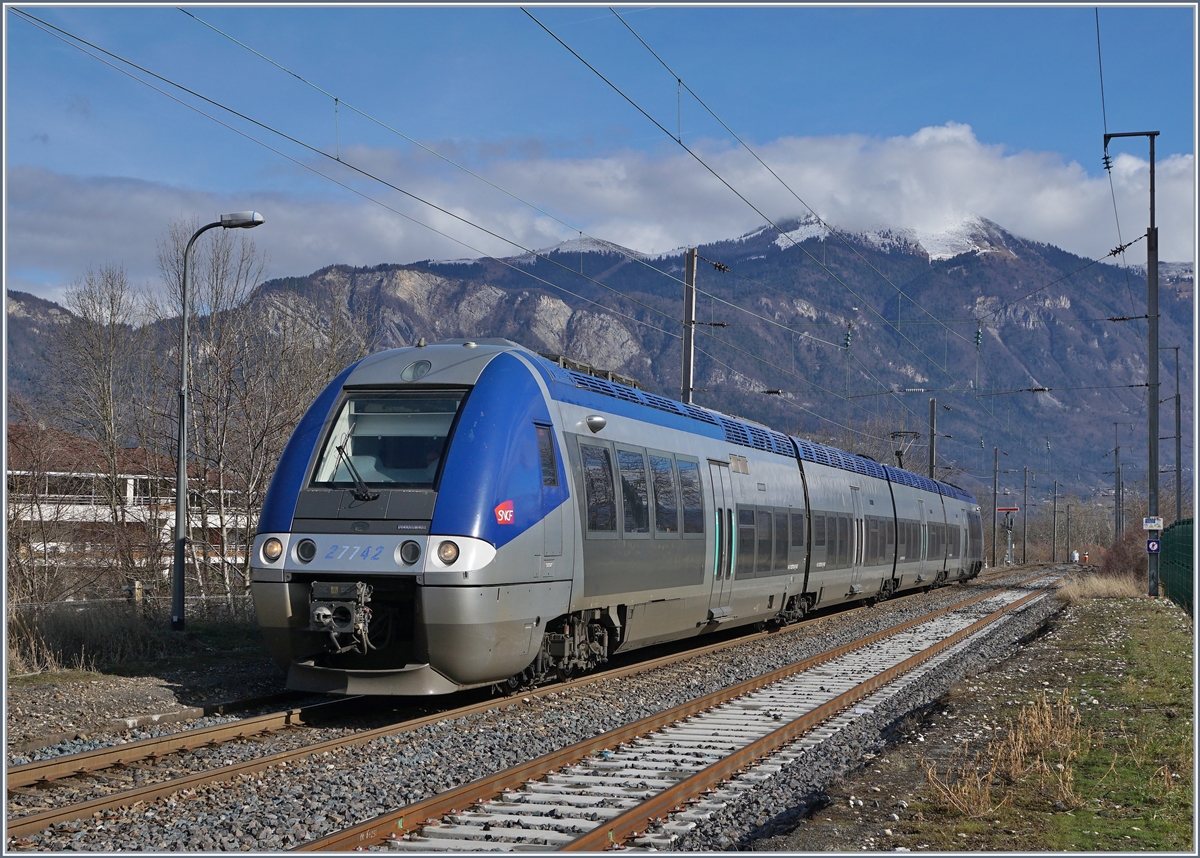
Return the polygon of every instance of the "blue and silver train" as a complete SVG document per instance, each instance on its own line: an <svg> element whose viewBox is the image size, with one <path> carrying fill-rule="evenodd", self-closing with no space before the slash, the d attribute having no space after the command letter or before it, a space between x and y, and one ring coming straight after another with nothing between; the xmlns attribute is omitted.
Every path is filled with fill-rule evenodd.
<svg viewBox="0 0 1200 858"><path fill-rule="evenodd" d="M448 341L375 353L344 370L311 405L288 442L270 486L253 546L252 593L265 639L293 689L349 694L429 695L494 684L520 687L594 668L616 653L738 625L794 622L813 609L972 578L982 567L982 524L978 502L956 487L574 369L505 340Z"/></svg>

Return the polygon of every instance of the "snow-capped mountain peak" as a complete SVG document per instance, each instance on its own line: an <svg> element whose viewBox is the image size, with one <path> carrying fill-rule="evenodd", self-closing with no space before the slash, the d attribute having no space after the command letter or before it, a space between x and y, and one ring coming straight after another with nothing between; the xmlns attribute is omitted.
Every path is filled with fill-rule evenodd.
<svg viewBox="0 0 1200 858"><path fill-rule="evenodd" d="M553 253L607 253L630 257L644 257L644 254L603 239L584 236L574 239L570 239L548 247L536 250L531 254L525 254L517 258L518 262L532 261L538 256L547 256Z"/></svg>
<svg viewBox="0 0 1200 858"><path fill-rule="evenodd" d="M901 227L877 226L859 231L842 233L847 237L884 251L898 250L925 254L931 261L951 258L966 253L998 253L1014 254L1007 241L1008 234L996 224L973 213L960 221L951 221L940 229L930 230ZM814 216L810 214L798 220L796 227L778 236L773 243L782 250L811 238L827 240L830 231ZM749 238L763 231L759 230L744 237Z"/></svg>

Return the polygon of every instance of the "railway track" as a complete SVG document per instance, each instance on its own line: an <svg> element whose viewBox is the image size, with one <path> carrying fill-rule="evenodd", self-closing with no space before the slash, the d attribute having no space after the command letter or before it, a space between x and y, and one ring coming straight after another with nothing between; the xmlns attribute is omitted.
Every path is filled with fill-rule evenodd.
<svg viewBox="0 0 1200 858"><path fill-rule="evenodd" d="M345 850L376 846L415 851L597 850L627 843L653 849L668 847L674 838L723 804L721 796L704 795L726 780L819 726L824 727L786 753L793 759L856 717L846 707L895 694L897 680L919 681L921 667L1014 610L1046 595L1062 576L1036 576L1048 581L1032 593L1016 587L968 600L587 741L299 847L303 851Z"/></svg>
<svg viewBox="0 0 1200 858"><path fill-rule="evenodd" d="M107 794L82 802L73 802L22 815L10 802L6 835L11 839L32 834L62 823L153 800L205 784L231 780L305 757L413 730L444 720L458 718L502 707L525 706L531 699L550 694L563 694L584 685L640 673L766 637L805 629L804 623L775 633L765 632L657 658L545 688L524 692L520 698L494 699L315 743L306 743L286 751L165 780L131 789L116 789ZM79 774L91 776L107 767L136 768L146 775L154 771L154 764L175 752L215 746L220 743L283 731L313 721L317 715L331 715L352 701L337 701L294 709L211 728L204 728L108 748L82 755L72 755L8 769L10 794Z"/></svg>

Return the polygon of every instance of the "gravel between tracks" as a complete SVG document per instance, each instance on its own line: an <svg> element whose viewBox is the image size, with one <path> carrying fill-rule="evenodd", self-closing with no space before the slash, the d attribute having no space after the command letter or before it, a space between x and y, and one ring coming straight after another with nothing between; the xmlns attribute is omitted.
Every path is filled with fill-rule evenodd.
<svg viewBox="0 0 1200 858"><path fill-rule="evenodd" d="M196 720L195 710L237 700L285 691L283 674L271 659L256 658L200 667L171 669L155 675L123 676L100 673L70 673L67 681L10 682L6 689L5 711L7 766L51 755L82 752L119 738L129 742L161 731L144 725L125 731L112 731L110 725L120 720L143 721L158 715L158 724L180 730L210 722ZM105 732L111 734L107 742L97 742ZM50 752L39 755L31 752L41 749Z"/></svg>
<svg viewBox="0 0 1200 858"><path fill-rule="evenodd" d="M789 632L630 678L593 684L543 697L502 700L489 713L445 721L412 732L300 760L261 775L198 788L149 805L119 809L91 819L60 825L10 846L46 850L274 850L293 846L443 791L814 654L971 595L981 586L973 583L887 603L876 608L815 619ZM937 668L916 691L905 693L895 704L836 733L834 738L690 834L678 845L685 849L729 849L777 832L795 820L800 803L881 743L880 732L908 712L938 698L956 679L1008 655L1021 639L1032 634L1058 606L1046 598L963 655Z"/></svg>

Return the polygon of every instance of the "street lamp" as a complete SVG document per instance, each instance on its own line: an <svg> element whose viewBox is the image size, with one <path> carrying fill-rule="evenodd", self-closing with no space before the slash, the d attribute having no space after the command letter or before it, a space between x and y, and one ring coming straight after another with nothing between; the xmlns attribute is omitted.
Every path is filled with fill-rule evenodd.
<svg viewBox="0 0 1200 858"><path fill-rule="evenodd" d="M188 406L188 363L189 359L188 334L189 305L188 300L188 259L192 246L201 234L212 228L253 228L265 222L263 216L257 212L247 211L222 215L218 221L203 226L192 235L185 248L183 256L182 289L182 331L181 335L176 504L173 566L172 571L172 612L171 627L173 631L183 631L185 627L184 611L185 595L185 546L187 535L187 422Z"/></svg>

